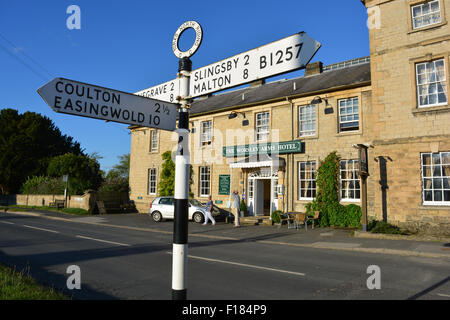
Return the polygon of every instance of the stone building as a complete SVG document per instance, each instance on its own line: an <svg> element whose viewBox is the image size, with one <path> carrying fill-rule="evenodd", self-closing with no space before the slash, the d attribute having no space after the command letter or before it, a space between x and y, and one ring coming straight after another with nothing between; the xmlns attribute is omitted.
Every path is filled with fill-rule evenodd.
<svg viewBox="0 0 450 320"><path fill-rule="evenodd" d="M341 158L340 169L340 197L343 204L353 203L360 204L361 188L358 173L358 150L353 147L357 144L369 144L368 211L369 217L412 228L448 234L450 217L450 108L448 104L449 46L450 30L446 20L450 6L449 0L419 1L393 0L363 1L374 24L369 26L370 44L370 56L325 66L320 62L310 63L303 77L266 83L262 81L252 83L249 87L197 99L192 104L190 112L190 149L194 175L192 189L195 198L205 202L209 194L219 207L226 208L230 190L237 190L244 196L251 215L268 216L272 210L303 211L306 204L312 201L316 194L315 173L320 162L331 152L336 150ZM149 205L157 195L162 162L161 153L175 150L177 138L175 133L131 126L130 196L141 213L148 212Z"/></svg>

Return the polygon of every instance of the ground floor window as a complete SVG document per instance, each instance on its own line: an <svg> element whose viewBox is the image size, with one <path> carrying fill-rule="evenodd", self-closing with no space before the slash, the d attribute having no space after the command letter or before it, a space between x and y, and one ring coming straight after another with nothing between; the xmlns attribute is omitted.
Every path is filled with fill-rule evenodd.
<svg viewBox="0 0 450 320"><path fill-rule="evenodd" d="M421 153L422 184L423 204L446 205L450 205L450 152L441 152L437 153Z"/></svg>
<svg viewBox="0 0 450 320"><path fill-rule="evenodd" d="M298 184L298 196L299 200L311 200L316 197L316 161L308 161L306 162L299 162L298 165L299 172L298 175L299 179Z"/></svg>
<svg viewBox="0 0 450 320"><path fill-rule="evenodd" d="M201 166L199 169L199 187L200 195L201 197L205 197L210 195L210 167L208 166Z"/></svg>
<svg viewBox="0 0 450 320"><path fill-rule="evenodd" d="M151 168L149 169L148 170L148 194L151 195L155 195L156 193L156 168Z"/></svg>
<svg viewBox="0 0 450 320"><path fill-rule="evenodd" d="M340 183L341 201L359 201L360 197L360 183L358 171L359 171L359 165L358 160L341 160L340 163Z"/></svg>

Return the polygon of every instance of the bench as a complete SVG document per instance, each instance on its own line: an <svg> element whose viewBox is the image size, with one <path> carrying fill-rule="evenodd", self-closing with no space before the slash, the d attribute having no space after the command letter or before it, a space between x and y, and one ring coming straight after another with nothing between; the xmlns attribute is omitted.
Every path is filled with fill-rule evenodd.
<svg viewBox="0 0 450 320"><path fill-rule="evenodd" d="M50 203L49 205L50 207L54 207L58 209L66 207L65 206L65 200L55 200L55 201Z"/></svg>

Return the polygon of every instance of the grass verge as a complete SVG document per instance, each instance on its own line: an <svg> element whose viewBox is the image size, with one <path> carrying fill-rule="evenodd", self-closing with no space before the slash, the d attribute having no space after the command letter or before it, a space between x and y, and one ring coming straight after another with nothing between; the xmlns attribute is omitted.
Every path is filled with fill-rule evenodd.
<svg viewBox="0 0 450 320"><path fill-rule="evenodd" d="M46 287L40 285L24 271L19 271L12 269L0 264L0 300L67 300L68 297L52 288Z"/></svg>
<svg viewBox="0 0 450 320"><path fill-rule="evenodd" d="M15 205L10 205L8 206L0 206L0 210L3 211L23 211L38 210L42 210L56 212L62 212L70 214L79 215L90 215L89 211L83 209L75 208L66 208L58 209L53 207L45 206L37 206Z"/></svg>

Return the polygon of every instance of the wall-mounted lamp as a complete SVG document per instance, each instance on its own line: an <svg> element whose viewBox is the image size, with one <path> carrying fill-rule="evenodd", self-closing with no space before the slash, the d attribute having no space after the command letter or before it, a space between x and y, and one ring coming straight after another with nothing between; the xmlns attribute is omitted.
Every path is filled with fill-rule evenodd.
<svg viewBox="0 0 450 320"><path fill-rule="evenodd" d="M237 114L242 114L244 119L242 122L242 126L246 126L250 123L249 122L246 118L245 113L241 112L232 111L228 116L228 119L233 119L237 117L239 115Z"/></svg>
<svg viewBox="0 0 450 320"><path fill-rule="evenodd" d="M311 104L319 104L325 101L325 107L324 112L325 114L329 114L333 113L333 109L331 105L329 105L328 100L327 98L321 98L320 96L316 96L311 102Z"/></svg>

